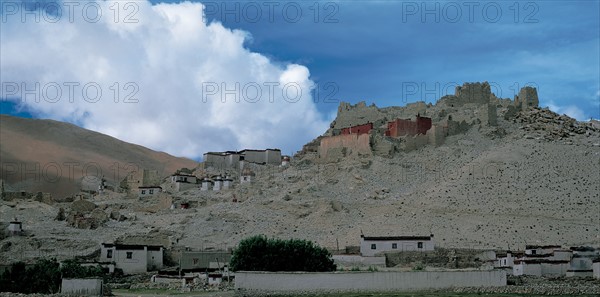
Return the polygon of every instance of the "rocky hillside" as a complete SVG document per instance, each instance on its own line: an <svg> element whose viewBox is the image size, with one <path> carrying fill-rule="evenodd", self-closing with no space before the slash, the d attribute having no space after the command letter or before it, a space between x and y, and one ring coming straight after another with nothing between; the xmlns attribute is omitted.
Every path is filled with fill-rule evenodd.
<svg viewBox="0 0 600 297"><path fill-rule="evenodd" d="M75 248L78 254L92 254L103 241L128 240L160 243L170 248L183 247L224 249L235 246L241 238L257 234L308 239L332 249L358 245L361 235L433 235L437 245L443 247L503 249L523 249L525 244L600 245L600 130L597 122L580 122L539 107L515 107L513 100L487 96L479 102L464 104L459 96L442 98L436 105L414 104L404 107L380 109L374 106L342 104L336 120L328 131L298 154L288 167L265 167L256 170L251 184L240 184L236 178L233 189L215 192L192 189L151 198L139 198L109 191L86 199L94 203L81 210L81 216L97 220L99 224L76 228L71 220L55 221L60 207L70 216L78 205L67 203L47 204L33 200L0 202L0 218L19 217L30 237L7 238L0 242L0 258L15 254L35 256L35 251L44 250L60 257L71 257ZM418 113L432 118L434 124L449 128L443 142L408 148L404 139L393 140L387 150L376 149L383 139L379 130L372 133L372 153L356 153L350 148L339 151L335 158L320 158L319 140L335 134L337 129L363 122L376 123L375 128L384 127L386 121L398 117L409 117ZM195 171L197 177L219 173L209 168ZM189 209L169 209L170 204L177 205L188 203Z"/></svg>

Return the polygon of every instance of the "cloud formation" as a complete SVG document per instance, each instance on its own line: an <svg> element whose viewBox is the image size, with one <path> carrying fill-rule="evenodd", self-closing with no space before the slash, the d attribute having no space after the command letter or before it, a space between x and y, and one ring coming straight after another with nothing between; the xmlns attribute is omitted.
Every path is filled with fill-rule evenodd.
<svg viewBox="0 0 600 297"><path fill-rule="evenodd" d="M249 51L243 44L251 38L248 32L228 29L219 23L206 23L203 16L203 5L199 3L155 4L145 1L121 2L107 1L85 2L75 6L66 2L44 7L36 12L24 10L22 6L3 6L1 64L2 96L19 100L39 116L77 123L83 127L151 148L176 155L197 158L207 151L274 147L281 148L284 154L290 154L327 129L329 123L317 110L310 93L314 86L306 66L272 61L262 54Z"/></svg>

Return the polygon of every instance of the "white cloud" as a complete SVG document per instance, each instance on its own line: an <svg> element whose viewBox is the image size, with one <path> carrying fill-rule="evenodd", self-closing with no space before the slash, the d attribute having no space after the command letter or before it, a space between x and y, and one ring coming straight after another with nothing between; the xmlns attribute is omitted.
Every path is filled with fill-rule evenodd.
<svg viewBox="0 0 600 297"><path fill-rule="evenodd" d="M82 11L85 1L74 9L74 22L70 22L65 10L57 23L49 23L43 16L38 23L31 17L22 23L20 15L5 15L1 29L2 41L1 50L2 96L10 95L11 91L7 84L16 83L32 90L39 83L38 102L20 88L15 96L21 96L27 106L46 117L80 123L84 127L128 141L176 155L197 158L207 151L252 148L279 147L285 153L292 153L305 143L324 132L329 125L316 108L310 92L314 84L306 67L294 64L281 65L258 53L253 53L242 46L250 33L226 28L219 23L206 24L203 19L203 7L200 3L159 4L153 5L146 1L124 2L98 1L102 15L97 23L87 22ZM95 86L100 86L103 95L94 103L87 102L95 97ZM131 93L138 103L124 103L124 99ZM76 83L73 97L69 98L69 83ZM58 85L63 94L50 102ZM81 94L85 84L90 84L88 98ZM94 18L93 8L88 7L88 19ZM124 7L128 3L134 3L136 7ZM138 21L129 24L123 20Z"/></svg>
<svg viewBox="0 0 600 297"><path fill-rule="evenodd" d="M590 118L586 118L586 116L585 112L578 107L574 105L561 106L557 105L552 101L550 101L547 105L550 110L559 114L565 114L570 117L578 120L579 121L584 121L589 119Z"/></svg>

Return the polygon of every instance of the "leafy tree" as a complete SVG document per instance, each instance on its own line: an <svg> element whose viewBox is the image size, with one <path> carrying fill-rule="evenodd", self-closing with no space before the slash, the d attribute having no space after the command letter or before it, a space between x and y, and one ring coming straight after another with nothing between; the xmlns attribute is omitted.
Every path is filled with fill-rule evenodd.
<svg viewBox="0 0 600 297"><path fill-rule="evenodd" d="M60 266L56 259L40 259L31 267L26 270L25 282L27 285L23 288L24 292L22 293L39 293L50 294L58 292L60 286L61 280Z"/></svg>
<svg viewBox="0 0 600 297"><path fill-rule="evenodd" d="M61 269L62 276L65 278L81 278L96 277L100 277L104 275L104 272L100 266L91 266L85 267L81 265L74 259L70 259L63 262Z"/></svg>
<svg viewBox="0 0 600 297"><path fill-rule="evenodd" d="M331 258L331 254L324 248L317 246L310 241L297 239L284 240L278 239L268 239L264 234L247 238L241 241L239 245L234 251L230 264L231 270L236 271L307 271L312 272L335 271L336 267Z"/></svg>
<svg viewBox="0 0 600 297"><path fill-rule="evenodd" d="M10 269L0 275L0 291L20 293L41 293L48 294L57 293L60 287L62 277L69 278L81 278L103 276L104 272L100 266L92 267L83 267L74 260L68 260L64 262L62 266L58 263L56 259L39 259L33 266L26 268L25 263L21 262L14 263Z"/></svg>

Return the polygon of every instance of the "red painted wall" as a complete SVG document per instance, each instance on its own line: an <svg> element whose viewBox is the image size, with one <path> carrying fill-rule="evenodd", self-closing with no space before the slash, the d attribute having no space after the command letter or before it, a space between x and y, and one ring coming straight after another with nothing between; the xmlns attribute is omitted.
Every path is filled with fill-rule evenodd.
<svg viewBox="0 0 600 297"><path fill-rule="evenodd" d="M432 122L431 118L417 116L416 121L407 120L403 119L397 119L393 121L388 123L388 128L385 134L386 136L395 137L403 136L408 135L413 136L419 134L425 134L432 126Z"/></svg>
<svg viewBox="0 0 600 297"><path fill-rule="evenodd" d="M369 131L373 129L373 125L372 123L369 123L365 124L341 129L341 135L358 134L364 134L369 133Z"/></svg>

